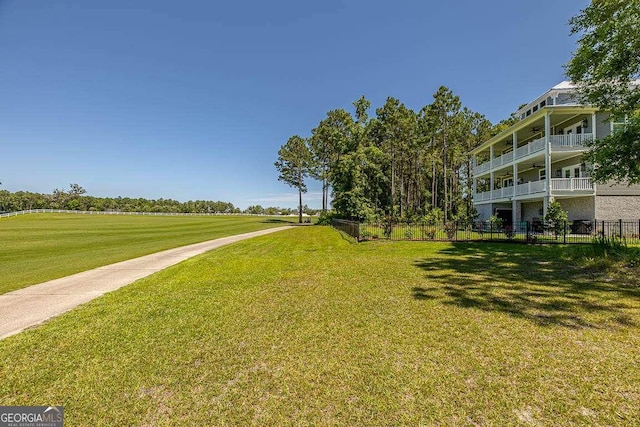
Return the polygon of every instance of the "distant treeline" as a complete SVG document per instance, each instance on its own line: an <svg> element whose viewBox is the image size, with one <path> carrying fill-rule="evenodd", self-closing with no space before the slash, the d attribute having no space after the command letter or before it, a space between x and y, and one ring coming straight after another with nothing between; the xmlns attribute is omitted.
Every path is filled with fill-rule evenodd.
<svg viewBox="0 0 640 427"><path fill-rule="evenodd" d="M272 207L264 208L260 206L252 206L243 211L229 202L200 200L183 202L170 199L154 199L119 197L114 198L108 197L97 197L85 195L86 190L77 184L71 184L68 191L55 189L52 194L45 194L21 191L11 192L4 190L0 191L0 211L11 212L32 209L60 209L90 211L152 212L175 213L260 213L276 215L280 214L287 215L291 213L292 209Z"/></svg>

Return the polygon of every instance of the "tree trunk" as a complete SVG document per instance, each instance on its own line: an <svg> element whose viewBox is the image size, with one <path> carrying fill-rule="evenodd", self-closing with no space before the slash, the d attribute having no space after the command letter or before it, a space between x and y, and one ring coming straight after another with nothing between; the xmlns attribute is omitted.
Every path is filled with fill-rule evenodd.
<svg viewBox="0 0 640 427"><path fill-rule="evenodd" d="M299 187L299 223L302 223L302 191Z"/></svg>

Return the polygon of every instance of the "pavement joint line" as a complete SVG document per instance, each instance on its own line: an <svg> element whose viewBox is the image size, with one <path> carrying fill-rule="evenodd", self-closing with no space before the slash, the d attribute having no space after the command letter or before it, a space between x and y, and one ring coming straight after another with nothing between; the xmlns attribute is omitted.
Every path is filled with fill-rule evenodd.
<svg viewBox="0 0 640 427"><path fill-rule="evenodd" d="M96 298L191 258L229 244L244 240L296 227L291 225L261 230L197 243L158 252L100 267L27 287L0 295L0 340L16 334L26 329L30 329ZM139 263L144 262L156 267L127 267L127 263Z"/></svg>

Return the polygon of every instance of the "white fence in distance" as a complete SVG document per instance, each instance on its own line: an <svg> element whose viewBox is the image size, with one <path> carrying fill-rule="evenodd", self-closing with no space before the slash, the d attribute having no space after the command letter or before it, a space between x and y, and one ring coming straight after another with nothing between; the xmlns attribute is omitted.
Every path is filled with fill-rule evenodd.
<svg viewBox="0 0 640 427"><path fill-rule="evenodd" d="M96 215L121 215L144 216L289 216L287 215L277 215L255 214L233 213L177 213L155 212L132 212L110 211L87 211L71 210L49 209L32 209L28 210L25 210L0 214L0 218L6 218L21 215L39 213L58 213L73 214Z"/></svg>

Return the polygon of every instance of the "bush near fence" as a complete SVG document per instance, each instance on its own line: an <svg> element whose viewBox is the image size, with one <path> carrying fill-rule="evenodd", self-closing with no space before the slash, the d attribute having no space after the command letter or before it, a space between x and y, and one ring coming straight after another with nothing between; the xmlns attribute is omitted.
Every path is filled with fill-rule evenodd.
<svg viewBox="0 0 640 427"><path fill-rule="evenodd" d="M375 223L360 223L353 221L333 219L332 223L333 227L353 237L358 241L382 239L400 241L502 241L528 243L558 243L563 244L592 243L594 238L623 238L628 244L640 244L640 220L592 221L571 221L558 224L547 222L521 222L515 227L508 226L500 227L488 221L479 221L472 223L462 223L454 222L433 224L385 222Z"/></svg>

